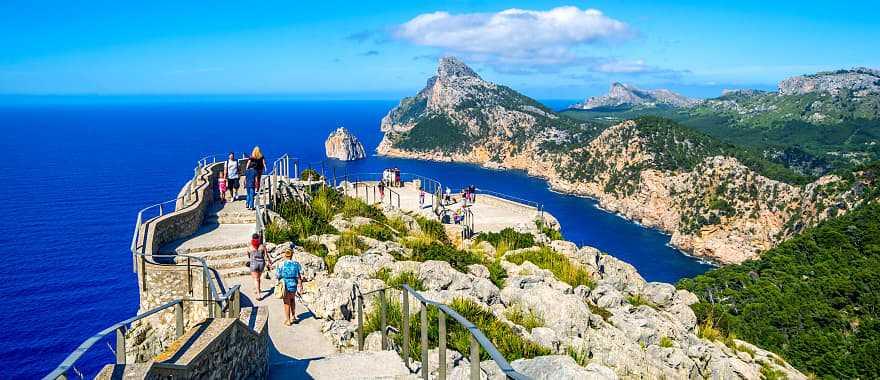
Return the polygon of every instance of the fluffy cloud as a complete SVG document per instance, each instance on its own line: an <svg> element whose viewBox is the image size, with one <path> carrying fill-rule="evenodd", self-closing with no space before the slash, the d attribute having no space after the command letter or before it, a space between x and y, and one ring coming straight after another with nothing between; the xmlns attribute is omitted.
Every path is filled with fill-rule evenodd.
<svg viewBox="0 0 880 380"><path fill-rule="evenodd" d="M449 52L464 55L471 59L495 65L510 65L525 64L532 66L546 66L572 64L595 60L577 53L577 48L586 45L626 40L633 36L634 32L626 23L613 19L594 9L582 10L576 7L568 6L542 11L510 9L495 13L450 14L446 12L438 12L422 14L399 26L393 33L397 38L419 45L439 48Z"/></svg>

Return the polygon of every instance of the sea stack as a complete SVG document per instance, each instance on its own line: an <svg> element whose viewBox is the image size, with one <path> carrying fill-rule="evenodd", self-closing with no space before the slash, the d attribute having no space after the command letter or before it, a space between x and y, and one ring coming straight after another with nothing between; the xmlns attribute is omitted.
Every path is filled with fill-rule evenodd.
<svg viewBox="0 0 880 380"><path fill-rule="evenodd" d="M340 127L330 134L325 142L326 156L344 161L352 161L364 158L366 157L364 148L360 141L344 127Z"/></svg>

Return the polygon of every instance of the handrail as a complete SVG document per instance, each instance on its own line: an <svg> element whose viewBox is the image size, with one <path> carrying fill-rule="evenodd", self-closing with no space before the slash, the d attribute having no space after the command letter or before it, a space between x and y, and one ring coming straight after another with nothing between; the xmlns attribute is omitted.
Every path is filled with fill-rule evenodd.
<svg viewBox="0 0 880 380"><path fill-rule="evenodd" d="M527 376L517 372L478 327L447 305L426 299L418 292L411 288L408 284L404 284L402 294L402 324L403 336L402 355L405 363L409 368L409 302L408 295L412 294L422 305L420 312L421 354L422 379L428 379L428 348L427 306L435 306L440 312L438 323L439 342L438 351L438 379L446 380L446 315L450 316L464 327L470 334L470 379L479 379L481 370L479 356L480 346L486 351L508 379L521 380L532 380ZM360 289L356 282L352 287L352 298L357 298L358 330L358 351L364 350L363 317L364 312L363 301L364 296L375 293L380 293L381 342L383 350L388 349L387 338L387 309L385 293L389 288L385 287L364 293Z"/></svg>
<svg viewBox="0 0 880 380"><path fill-rule="evenodd" d="M169 308L177 306L175 310L176 327L175 332L175 338L179 338L184 333L183 302L205 302L208 309L209 318L214 318L223 314L222 310L226 309L226 317L237 317L240 312L240 285L233 286L222 295L217 295L213 282L210 278L207 263L200 257L188 255L143 255L157 257L183 257L189 260L194 259L202 264L204 279L209 285L210 293L207 299L179 298L114 324L89 337L70 354L51 372L42 379L47 380L66 379L68 371L75 366L76 362L96 343L113 332L117 331L116 344L116 364L125 364L125 334L128 325L134 322L151 316Z"/></svg>
<svg viewBox="0 0 880 380"><path fill-rule="evenodd" d="M476 192L494 196L500 198L519 203L522 203L533 207L539 210L543 210L543 204L537 202L522 198L507 194L485 189L479 188L475 188Z"/></svg>

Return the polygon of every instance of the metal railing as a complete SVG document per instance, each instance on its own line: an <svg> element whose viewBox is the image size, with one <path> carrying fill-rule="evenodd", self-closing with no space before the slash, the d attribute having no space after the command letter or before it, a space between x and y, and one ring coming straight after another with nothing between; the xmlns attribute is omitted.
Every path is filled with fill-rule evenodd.
<svg viewBox="0 0 880 380"><path fill-rule="evenodd" d="M484 349L508 379L521 380L530 380L530 378L516 371L479 328L447 305L428 300L408 285L403 285L401 305L402 313L400 331L403 335L401 355L408 369L410 365L410 310L409 297L411 293L421 306L419 312L420 324L421 377L426 380L429 378L429 360L428 353L429 349L428 328L428 307L435 307L438 312L438 370L437 379L445 380L447 376L446 369L447 330L446 319L447 315L460 324L469 332L469 345L470 379L479 380L481 372L480 365L480 349ZM356 302L358 351L364 351L364 297L370 295L378 293L379 297L381 342L382 349L387 350L389 346L387 331L392 328L388 323L387 309L388 307L386 295L388 288L382 288L370 292L362 293L356 282L352 288L352 297Z"/></svg>
<svg viewBox="0 0 880 380"><path fill-rule="evenodd" d="M117 323L88 338L50 373L43 378L44 380L67 379L70 370L75 370L75 364L93 345L112 333L116 331L115 355L117 364L126 364L126 332L131 323L143 319L175 306L175 338L182 336L184 332L184 317L183 302L202 302L207 308L208 318L217 318L223 316L230 318L237 318L241 309L239 284L234 286L221 295L217 292L210 269L204 259L196 256L184 255L153 255L143 254L155 258L169 258L173 259L186 258L189 298L181 298L170 301L160 306ZM191 276L191 260L197 260L202 266L203 285L201 298L196 299ZM177 267L185 264L176 263Z"/></svg>

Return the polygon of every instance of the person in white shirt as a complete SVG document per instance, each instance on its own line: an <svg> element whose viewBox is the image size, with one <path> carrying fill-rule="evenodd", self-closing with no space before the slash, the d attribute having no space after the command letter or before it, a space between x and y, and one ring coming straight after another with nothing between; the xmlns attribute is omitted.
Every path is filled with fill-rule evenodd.
<svg viewBox="0 0 880 380"><path fill-rule="evenodd" d="M238 163L233 152L230 152L227 160L224 167L224 171L223 175L227 181L227 190L230 192L232 201L235 201L237 195L237 191L239 186L239 179L240 177L239 172Z"/></svg>

